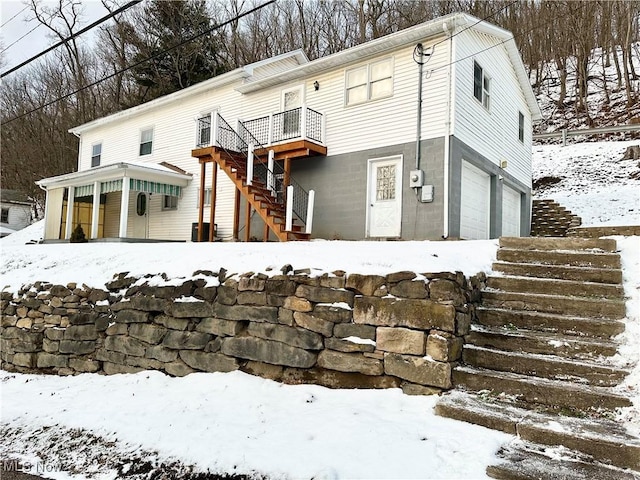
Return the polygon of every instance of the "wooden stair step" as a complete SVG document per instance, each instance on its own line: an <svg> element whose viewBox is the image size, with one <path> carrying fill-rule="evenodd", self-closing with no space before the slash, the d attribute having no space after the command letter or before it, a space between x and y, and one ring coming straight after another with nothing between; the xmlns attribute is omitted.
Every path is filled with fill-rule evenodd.
<svg viewBox="0 0 640 480"><path fill-rule="evenodd" d="M512 309L507 309L481 306L476 309L478 324L490 327L504 327L516 329L522 329L545 332L558 332L565 335L574 335L580 337L610 338L619 334L625 330L624 322L617 320L603 319L547 313Z"/></svg>
<svg viewBox="0 0 640 480"><path fill-rule="evenodd" d="M617 351L617 344L610 340L581 336L569 335L520 329L515 330L504 327L488 326L473 324L470 332L465 338L467 344L484 347L488 347L505 351L518 351L544 355L554 355L565 358L580 359L615 355Z"/></svg>
<svg viewBox="0 0 640 480"><path fill-rule="evenodd" d="M550 355L535 354L529 352L505 351L489 347L466 344L463 350L463 361L468 365L503 372L508 372L537 377L600 386L616 386L628 375L630 371L611 366L608 366L585 360L576 360Z"/></svg>

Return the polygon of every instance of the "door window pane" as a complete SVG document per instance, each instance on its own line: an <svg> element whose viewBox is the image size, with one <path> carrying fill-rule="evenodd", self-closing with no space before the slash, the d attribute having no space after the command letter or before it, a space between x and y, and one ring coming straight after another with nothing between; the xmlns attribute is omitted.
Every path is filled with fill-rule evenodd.
<svg viewBox="0 0 640 480"><path fill-rule="evenodd" d="M387 166L377 166L376 189L376 201L389 200L394 200L396 192L396 165L389 165Z"/></svg>

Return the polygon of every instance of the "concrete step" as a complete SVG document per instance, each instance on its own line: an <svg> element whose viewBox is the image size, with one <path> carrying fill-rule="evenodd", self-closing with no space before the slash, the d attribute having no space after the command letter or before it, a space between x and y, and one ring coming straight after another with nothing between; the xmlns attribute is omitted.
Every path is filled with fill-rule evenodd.
<svg viewBox="0 0 640 480"><path fill-rule="evenodd" d="M435 407L435 413L441 416L484 426L518 436L522 440L536 444L552 446L562 446L588 456L594 460L621 468L636 470L640 469L640 439L627 433L620 424L612 420L570 417L532 411L514 406L489 396L470 394L458 391L453 391L442 396Z"/></svg>
<svg viewBox="0 0 640 480"><path fill-rule="evenodd" d="M553 334L521 329L515 330L504 327L489 327L481 325L473 324L469 335L465 337L465 343L483 347L488 347L506 351L519 351L544 355L554 355L565 358L580 359L615 355L617 351L617 344L610 340L571 335L564 335L560 333Z"/></svg>
<svg viewBox="0 0 640 480"><path fill-rule="evenodd" d="M610 284L605 284L594 282L582 282L569 280L549 279L543 279L532 277L508 276L492 276L487 279L487 286L492 289L510 292L550 294L579 297L600 297L620 299L624 298L624 290L622 285Z"/></svg>
<svg viewBox="0 0 640 480"><path fill-rule="evenodd" d="M516 263L529 263L547 265L572 266L621 269L620 258L618 254L612 253L584 252L560 251L523 250L501 247L497 252L497 261Z"/></svg>
<svg viewBox="0 0 640 480"><path fill-rule="evenodd" d="M595 299L579 297L569 297L554 295L518 293L482 290L482 302L483 306L517 310L522 310L596 318L621 319L626 317L625 303L621 300L607 299Z"/></svg>
<svg viewBox="0 0 640 480"><path fill-rule="evenodd" d="M540 278L549 278L587 282L617 284L621 284L622 280L622 270L620 269L561 266L543 265L535 263L515 263L495 262L492 267L495 271L514 276L524 276Z"/></svg>
<svg viewBox="0 0 640 480"><path fill-rule="evenodd" d="M564 480L640 480L640 473L592 461L586 456L574 451L569 451L562 447L556 448L516 440L500 449L497 455L502 461L497 464L488 466L486 472L489 477L501 480L522 480L541 479Z"/></svg>
<svg viewBox="0 0 640 480"><path fill-rule="evenodd" d="M562 358L554 355L537 354L526 352L506 351L470 344L465 344L463 351L462 359L465 364L475 367L484 368L500 372L509 372L517 374L576 383L609 387L617 385L629 374L628 370L621 369L616 367L598 364L591 361Z"/></svg>
<svg viewBox="0 0 640 480"><path fill-rule="evenodd" d="M505 327L515 329L522 329L546 332L555 332L582 337L610 338L621 333L625 330L624 323L616 320L588 318L584 317L553 314L519 310L483 307L477 307L478 322L482 325L492 327Z"/></svg>
<svg viewBox="0 0 640 480"><path fill-rule="evenodd" d="M573 238L554 238L550 237L546 238L514 237L501 237L499 240L500 247L525 250L560 250L564 251L568 250L573 251L596 250L600 250L604 252L616 252L617 246L615 239L597 239L581 238L577 237Z"/></svg>
<svg viewBox="0 0 640 480"><path fill-rule="evenodd" d="M631 402L628 397L615 393L609 388L590 385L581 385L572 383L529 376L507 372L499 372L475 367L459 366L453 370L453 381L455 386L476 392L488 390L497 393L503 393L517 396L518 400L525 403L543 405L551 409L564 410L562 409L596 412L631 406Z"/></svg>

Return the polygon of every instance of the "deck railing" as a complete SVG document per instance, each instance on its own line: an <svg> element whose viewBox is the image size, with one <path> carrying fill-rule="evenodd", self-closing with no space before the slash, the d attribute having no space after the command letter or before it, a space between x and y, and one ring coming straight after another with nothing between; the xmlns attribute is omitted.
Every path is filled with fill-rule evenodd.
<svg viewBox="0 0 640 480"><path fill-rule="evenodd" d="M324 144L324 140L325 122L323 114L303 105L297 108L241 122L244 126L262 146L268 146L282 142L299 139L304 140L310 140L320 145Z"/></svg>
<svg viewBox="0 0 640 480"><path fill-rule="evenodd" d="M244 161L236 159L234 155L228 155L232 159L232 167L238 170L246 171L248 184L258 182L266 186L272 192L272 198L267 200L274 206L278 205L283 206L289 204L292 211L306 226L309 234L311 225L310 210L314 207L309 203L310 194L290 177L286 178L284 167L273 160L273 155L264 156L260 157L254 153L257 149L268 150L263 142L265 132L259 128L264 125L264 120L274 116L265 117L248 122L238 122L237 131L217 112L197 118L197 137L196 144L198 148L210 146L216 146L230 154L240 153L245 157ZM246 125L257 128L257 136ZM287 223L287 229L291 231L291 219Z"/></svg>

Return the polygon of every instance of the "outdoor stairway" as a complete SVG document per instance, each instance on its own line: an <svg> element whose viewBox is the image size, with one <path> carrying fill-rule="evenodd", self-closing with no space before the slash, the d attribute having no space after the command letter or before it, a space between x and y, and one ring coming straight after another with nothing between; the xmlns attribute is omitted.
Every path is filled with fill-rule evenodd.
<svg viewBox="0 0 640 480"><path fill-rule="evenodd" d="M197 156L202 161L213 161L219 165L220 169L224 171L251 206L258 214L269 228L280 241L301 240L309 240L310 234L303 232L304 227L299 224L294 217L291 231L285 230L286 220L285 204L277 199L264 183L259 182L254 177L250 185L247 181L246 157L242 154L214 147L205 147L194 151L192 156Z"/></svg>
<svg viewBox="0 0 640 480"><path fill-rule="evenodd" d="M551 199L534 199L532 207L531 236L566 237L569 229L581 226L581 218L573 214L567 209Z"/></svg>
<svg viewBox="0 0 640 480"><path fill-rule="evenodd" d="M502 238L493 269L497 274L488 277L476 318L464 345L461 364L452 372L455 390L443 396L436 406L436 414L503 431L518 437L499 452L502 463L488 467L487 475L501 479L555 478L570 479L640 479L640 439L630 435L613 419L615 409L632 405L629 397L616 388L629 372L606 361L617 352L617 346L612 337L624 331L625 309L621 266L614 239L539 238Z"/></svg>

